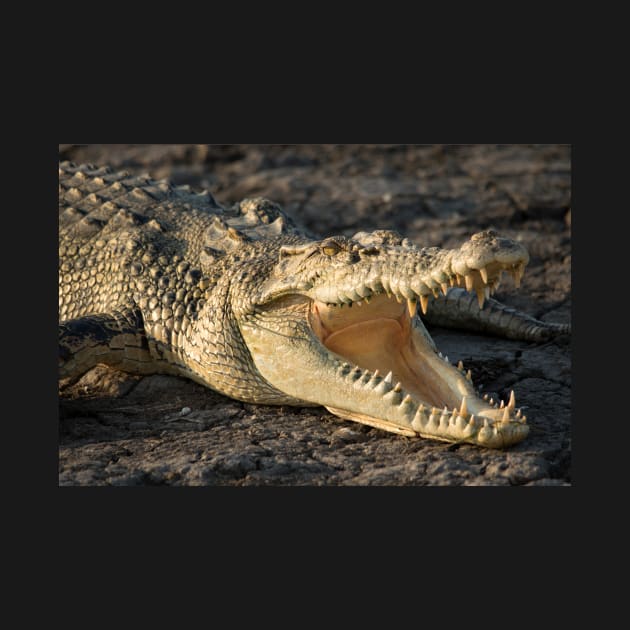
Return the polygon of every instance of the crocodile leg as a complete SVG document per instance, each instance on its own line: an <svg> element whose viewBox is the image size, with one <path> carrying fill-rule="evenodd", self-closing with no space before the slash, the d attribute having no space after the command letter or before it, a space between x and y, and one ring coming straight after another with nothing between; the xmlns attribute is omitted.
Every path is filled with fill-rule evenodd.
<svg viewBox="0 0 630 630"><path fill-rule="evenodd" d="M503 304L491 298L486 298L483 302L483 306L480 310L478 298L475 294L456 287L448 290L446 296L430 300L426 313L423 317L429 324L447 328L467 329L473 331L493 334L512 339L531 341L545 341L554 336L571 333L571 325L544 322Z"/></svg>
<svg viewBox="0 0 630 630"><path fill-rule="evenodd" d="M59 360L60 378L69 378L75 379L97 364L102 363L127 371L142 374L155 372L155 361L150 352L148 342L144 332L141 313L130 309L111 313L90 315L65 321L59 324Z"/></svg>

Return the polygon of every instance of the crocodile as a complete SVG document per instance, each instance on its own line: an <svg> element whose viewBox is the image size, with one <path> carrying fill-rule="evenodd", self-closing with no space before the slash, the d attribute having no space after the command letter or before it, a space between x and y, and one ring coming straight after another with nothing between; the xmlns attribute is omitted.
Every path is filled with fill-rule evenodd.
<svg viewBox="0 0 630 630"><path fill-rule="evenodd" d="M62 383L73 382L98 363L142 375L157 373L184 376L236 400L269 405L322 406L340 417L403 435L496 448L511 446L527 437L529 426L512 393L506 402L481 397L463 363L454 366L438 350L423 322L470 329L538 342L571 330L569 326L543 322L505 306L491 297L506 272L518 286L530 257L524 245L489 230L474 234L458 248L419 247L393 230L380 230L319 238L298 227L275 202L262 198L247 198L228 208L218 203L211 193L101 166L63 162L59 163L59 376Z"/></svg>

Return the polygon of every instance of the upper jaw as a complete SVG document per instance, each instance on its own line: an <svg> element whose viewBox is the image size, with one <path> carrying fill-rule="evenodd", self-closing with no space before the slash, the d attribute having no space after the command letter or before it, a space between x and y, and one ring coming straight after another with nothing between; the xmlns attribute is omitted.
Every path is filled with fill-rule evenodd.
<svg viewBox="0 0 630 630"><path fill-rule="evenodd" d="M282 295L298 292L317 302L352 305L384 292L400 301L406 300L411 316L419 304L424 314L431 296L445 295L450 287L459 286L476 293L480 308L498 286L503 271L508 271L518 285L529 259L528 251L518 242L498 236L492 229L474 235L458 249L418 248L404 239L397 245L384 245L380 247L374 244L373 235L363 235L365 246L359 241L343 241L347 249L330 258L317 254L317 244L305 245L297 249L284 248L275 276L266 282L259 297L262 302L270 301Z"/></svg>

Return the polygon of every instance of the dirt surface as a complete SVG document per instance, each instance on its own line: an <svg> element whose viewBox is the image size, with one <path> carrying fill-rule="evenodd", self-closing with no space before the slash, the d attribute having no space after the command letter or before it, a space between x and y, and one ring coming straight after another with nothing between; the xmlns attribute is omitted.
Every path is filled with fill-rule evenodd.
<svg viewBox="0 0 630 630"><path fill-rule="evenodd" d="M59 451L59 485L571 485L571 347L567 336L542 344L513 341L437 328L429 328L438 346L454 363L461 359L485 392L507 399L512 388L532 427L527 440L505 451L403 437L340 419L321 408L270 407L239 403L183 378L157 375L141 378L98 366L71 387L60 391ZM279 203L296 221L321 236L384 228L397 230L421 246L455 247L477 230L493 228L527 245L531 259L519 291L507 279L494 297L545 321L571 322L571 170L569 145L59 145L60 159L108 165L209 190L225 206L249 196L265 196Z"/></svg>

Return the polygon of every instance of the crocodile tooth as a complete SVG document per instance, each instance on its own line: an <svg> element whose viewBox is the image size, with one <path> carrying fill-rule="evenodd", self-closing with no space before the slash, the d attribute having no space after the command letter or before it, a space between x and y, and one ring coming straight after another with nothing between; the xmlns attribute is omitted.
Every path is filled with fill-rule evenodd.
<svg viewBox="0 0 630 630"><path fill-rule="evenodd" d="M400 390L393 389L387 393L383 396L384 400L393 405L399 405L402 400L402 395Z"/></svg>
<svg viewBox="0 0 630 630"><path fill-rule="evenodd" d="M468 425L466 420L462 415L458 416L456 420L455 425L460 434L464 433L465 430Z"/></svg>
<svg viewBox="0 0 630 630"><path fill-rule="evenodd" d="M467 397L463 395L461 406L459 412L460 415L465 417L466 416L468 412L467 407Z"/></svg>
<svg viewBox="0 0 630 630"><path fill-rule="evenodd" d="M391 384L392 382L392 378L393 376L392 371L389 371L387 375L385 376L384 381L385 382Z"/></svg>
<svg viewBox="0 0 630 630"><path fill-rule="evenodd" d="M492 406L494 406L494 401L492 397L489 400L489 404Z"/></svg>
<svg viewBox="0 0 630 630"><path fill-rule="evenodd" d="M480 311L483 308L486 297L484 288L478 288L477 287L476 292L479 307Z"/></svg>
<svg viewBox="0 0 630 630"><path fill-rule="evenodd" d="M420 295L420 299L422 314L426 314L428 307L429 300L429 296L427 295Z"/></svg>
<svg viewBox="0 0 630 630"><path fill-rule="evenodd" d="M502 422L507 423L505 422L509 422L510 418L510 411L509 407L506 407L502 418Z"/></svg>
<svg viewBox="0 0 630 630"><path fill-rule="evenodd" d="M407 416L413 416L416 410L416 405L413 399L409 393L403 399L400 405L403 414Z"/></svg>
<svg viewBox="0 0 630 630"><path fill-rule="evenodd" d="M502 409L505 405L504 401L502 400L501 399L499 408Z"/></svg>
<svg viewBox="0 0 630 630"><path fill-rule="evenodd" d="M460 359L457 366L458 370L462 371L464 370L464 366L462 361Z"/></svg>
<svg viewBox="0 0 630 630"><path fill-rule="evenodd" d="M490 296L490 287L487 286L483 288L484 292L485 299L488 299Z"/></svg>
<svg viewBox="0 0 630 630"><path fill-rule="evenodd" d="M510 396L509 402L507 407L510 411L514 410L515 406L515 397L514 392L512 389Z"/></svg>
<svg viewBox="0 0 630 630"><path fill-rule="evenodd" d="M465 280L466 290L468 291L472 291L474 284L474 279L471 273L465 275Z"/></svg>
<svg viewBox="0 0 630 630"><path fill-rule="evenodd" d="M466 373L466 379L470 382L472 383L472 376L470 368Z"/></svg>
<svg viewBox="0 0 630 630"><path fill-rule="evenodd" d="M426 425L428 421L428 416L425 421L424 404L420 404L413 419L411 424L413 429L417 431L421 431Z"/></svg>
<svg viewBox="0 0 630 630"><path fill-rule="evenodd" d="M407 301L407 306L410 318L412 318L415 316L417 308L417 303L415 300L409 299Z"/></svg>
<svg viewBox="0 0 630 630"><path fill-rule="evenodd" d="M374 387L373 391L378 394L383 396L384 395L392 389L391 382L388 382L384 380L382 380Z"/></svg>
<svg viewBox="0 0 630 630"><path fill-rule="evenodd" d="M486 392L483 397L484 400L487 401L488 401L488 395Z"/></svg>
<svg viewBox="0 0 630 630"><path fill-rule="evenodd" d="M358 301L354 303L358 306L362 306L363 305L362 301L358 300L360 301Z"/></svg>
<svg viewBox="0 0 630 630"><path fill-rule="evenodd" d="M517 267L510 271L510 273L514 281L515 287L519 289L524 270L519 266L517 266Z"/></svg>
<svg viewBox="0 0 630 630"><path fill-rule="evenodd" d="M435 298L438 299L440 297L439 290L437 288L433 288L432 291Z"/></svg>
<svg viewBox="0 0 630 630"><path fill-rule="evenodd" d="M440 283L441 288L444 295L445 297L447 294L447 292L449 287L447 283Z"/></svg>
<svg viewBox="0 0 630 630"><path fill-rule="evenodd" d="M450 287L454 287L456 283L456 280L454 276L449 276L449 283Z"/></svg>
<svg viewBox="0 0 630 630"><path fill-rule="evenodd" d="M440 417L439 424L440 426L443 425L447 427L449 423L449 415L447 406L445 406L442 412Z"/></svg>
<svg viewBox="0 0 630 630"><path fill-rule="evenodd" d="M402 391L402 386L401 382L397 382L393 389L393 391L397 392L397 393Z"/></svg>
<svg viewBox="0 0 630 630"><path fill-rule="evenodd" d="M478 270L484 283L487 284L488 282L488 276L486 268L485 267Z"/></svg>
<svg viewBox="0 0 630 630"><path fill-rule="evenodd" d="M449 424L454 425L458 416L458 413L457 409L454 408L450 417Z"/></svg>
<svg viewBox="0 0 630 630"><path fill-rule="evenodd" d="M445 356L444 359L445 362L450 365L450 364L448 356Z"/></svg>
<svg viewBox="0 0 630 630"><path fill-rule="evenodd" d="M477 419L474 415L471 415L468 424L469 427L475 428L477 424Z"/></svg>
<svg viewBox="0 0 630 630"><path fill-rule="evenodd" d="M367 296L366 296L363 298L366 304L369 304L370 298Z"/></svg>
<svg viewBox="0 0 630 630"><path fill-rule="evenodd" d="M439 411L437 408L433 407L427 423L428 428L430 424L433 430L439 426Z"/></svg>
<svg viewBox="0 0 630 630"><path fill-rule="evenodd" d="M522 417L522 413L520 408L519 408L516 414L516 418L519 419Z"/></svg>
<svg viewBox="0 0 630 630"><path fill-rule="evenodd" d="M350 364L348 363L342 363L340 367L337 369L337 373L341 376L345 376L346 375L350 372L351 368Z"/></svg>

